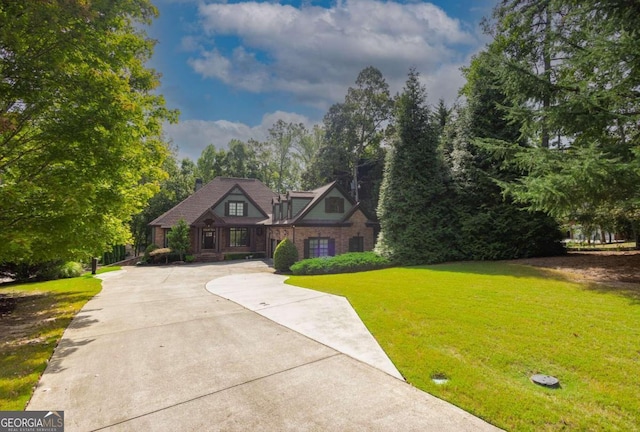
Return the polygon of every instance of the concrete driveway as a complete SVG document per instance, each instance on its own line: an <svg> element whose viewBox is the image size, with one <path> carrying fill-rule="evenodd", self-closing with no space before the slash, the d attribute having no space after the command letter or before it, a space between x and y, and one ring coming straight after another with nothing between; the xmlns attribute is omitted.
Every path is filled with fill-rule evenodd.
<svg viewBox="0 0 640 432"><path fill-rule="evenodd" d="M104 274L103 291L87 304L64 334L28 406L28 410L65 410L66 431L108 430L113 431L242 431L252 430L365 431L372 430L488 431L496 428L447 403L418 390L390 375L206 290L205 284L225 276L271 272L262 261L236 263L159 267L128 268L123 272Z"/></svg>

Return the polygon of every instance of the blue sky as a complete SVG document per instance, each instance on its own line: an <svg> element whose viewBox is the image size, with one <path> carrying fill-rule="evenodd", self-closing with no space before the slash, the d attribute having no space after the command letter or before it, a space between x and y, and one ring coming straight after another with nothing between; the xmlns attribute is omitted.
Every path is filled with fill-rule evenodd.
<svg viewBox="0 0 640 432"><path fill-rule="evenodd" d="M431 2L359 0L248 1L154 0L161 15L148 30L149 36L157 41L154 56L148 65L162 74L160 92L165 96L168 107L181 111L179 124L166 126L165 133L178 148L180 157L198 158L203 148L210 144L223 149L233 137L245 141L251 138L263 140L269 127L279 119L304 123L309 127L321 121L328 108L334 103L342 101L348 87L353 85L360 70L371 65L380 69L394 94L401 90L410 67L415 67L420 73L432 104L441 98L452 105L463 82L459 69L487 42L478 25L483 16L488 16L497 0L435 0Z"/></svg>

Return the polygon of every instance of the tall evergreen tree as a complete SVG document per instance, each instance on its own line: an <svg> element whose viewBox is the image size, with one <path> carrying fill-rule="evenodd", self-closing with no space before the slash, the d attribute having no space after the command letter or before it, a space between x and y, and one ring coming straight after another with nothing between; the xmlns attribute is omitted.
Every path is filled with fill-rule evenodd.
<svg viewBox="0 0 640 432"><path fill-rule="evenodd" d="M640 84L640 37L636 22L639 9L636 2L557 0L502 0L494 11L494 22L487 28L495 38L487 52L496 58L499 85L507 97L507 118L520 124L520 131L528 146L513 145L509 159L527 174L502 186L518 201L561 218L592 223L599 219L627 219L639 227L640 215L640 193L636 185L640 182L640 155L637 149L640 119L640 100L637 95Z"/></svg>
<svg viewBox="0 0 640 432"><path fill-rule="evenodd" d="M447 149L446 156L455 188L458 204L458 215L460 222L460 240L461 250L467 259L481 260L488 259L507 259L558 254L564 252L561 243L562 236L554 219L541 212L528 212L523 205L514 203L509 197L504 197L497 182L513 180L524 173L505 163L500 153L493 154L482 146L482 142L498 143L502 140L525 145L519 138L520 133L517 125L504 120L504 107L507 101L497 84L491 57L480 53L465 72L469 80L464 89L467 102L465 106L456 108L456 119L447 126L442 145Z"/></svg>
<svg viewBox="0 0 640 432"><path fill-rule="evenodd" d="M394 261L410 264L433 263L460 258L456 247L451 215L452 200L445 182L445 172L441 153L438 147L437 133L431 120L430 111L426 102L426 90L419 82L419 74L412 68L404 88L396 103L394 115L395 136L387 157L378 210L378 215L381 225L381 235L377 249Z"/></svg>

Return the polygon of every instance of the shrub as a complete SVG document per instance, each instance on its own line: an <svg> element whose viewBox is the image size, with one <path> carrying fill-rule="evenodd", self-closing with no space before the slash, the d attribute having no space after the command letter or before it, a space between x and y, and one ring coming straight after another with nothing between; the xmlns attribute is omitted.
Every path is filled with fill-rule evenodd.
<svg viewBox="0 0 640 432"><path fill-rule="evenodd" d="M185 262L189 263L193 263L195 260L195 256L193 255L186 255L184 258Z"/></svg>
<svg viewBox="0 0 640 432"><path fill-rule="evenodd" d="M58 278L71 278L81 276L84 270L83 267L80 263L76 262L67 262L63 264L63 265L59 267Z"/></svg>
<svg viewBox="0 0 640 432"><path fill-rule="evenodd" d="M330 274L337 273L349 273L379 269L390 266L389 260L373 252L353 252L331 257L313 258L300 261L291 266L291 271L296 275Z"/></svg>
<svg viewBox="0 0 640 432"><path fill-rule="evenodd" d="M3 263L0 267L0 276L11 278L18 282L39 281L45 281L63 278L68 278L80 276L83 272L83 268L81 264L76 262L49 261L38 263Z"/></svg>
<svg viewBox="0 0 640 432"><path fill-rule="evenodd" d="M149 244L145 249L145 250L144 254L142 258L142 262L148 263L151 259L150 258L150 253L160 248L158 245L154 244Z"/></svg>
<svg viewBox="0 0 640 432"><path fill-rule="evenodd" d="M179 260L182 260L182 256L188 252L190 248L190 229L185 220L182 217L171 229L167 234L168 245L173 251L179 255Z"/></svg>
<svg viewBox="0 0 640 432"><path fill-rule="evenodd" d="M169 256L172 252L173 251L169 248L157 248L148 253L150 261L154 263L158 263L162 261L164 257L164 262L167 263L169 262Z"/></svg>
<svg viewBox="0 0 640 432"><path fill-rule="evenodd" d="M282 272L288 272L290 268L298 259L298 253L296 248L294 244L287 238L279 243L274 252L274 267L277 271Z"/></svg>
<svg viewBox="0 0 640 432"><path fill-rule="evenodd" d="M19 262L5 262L0 265L0 276L10 278L18 282L24 282L36 280L47 280L46 278L52 271L52 269L61 264L61 262L55 261L49 261L41 263Z"/></svg>

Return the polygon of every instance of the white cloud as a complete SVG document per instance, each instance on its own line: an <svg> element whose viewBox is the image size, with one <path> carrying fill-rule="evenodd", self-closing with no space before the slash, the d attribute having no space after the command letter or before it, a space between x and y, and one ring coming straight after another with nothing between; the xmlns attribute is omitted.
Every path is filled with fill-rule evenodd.
<svg viewBox="0 0 640 432"><path fill-rule="evenodd" d="M252 126L237 122L232 122L225 120L208 121L202 120L186 120L176 124L166 124L164 128L166 135L172 139L174 144L178 147L180 158L188 157L196 161L205 147L210 144L220 149L228 147L228 143L233 139L238 139L245 142L252 138L261 141L267 138L269 128L280 119L286 122L302 123L310 129L315 123L301 114L278 111L263 115L260 125Z"/></svg>
<svg viewBox="0 0 640 432"><path fill-rule="evenodd" d="M392 1L362 0L346 0L328 8L307 5L298 8L288 5L267 2L261 3L253 2L200 4L199 11L201 28L209 42L208 49L203 48L188 61L192 68L203 77L214 78L234 87L253 92L283 91L292 94L302 102L322 108L342 99L348 86L353 85L358 72L366 66L372 65L380 69L394 92L400 90L410 67L415 67L426 79L435 96L452 101L462 80L458 67L479 44L477 36L467 31L459 20L450 17L441 9L429 3L397 3ZM243 45L226 54L215 44L217 35L239 37Z"/></svg>

